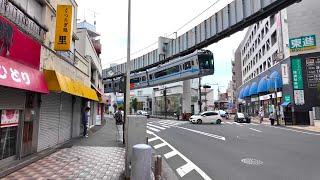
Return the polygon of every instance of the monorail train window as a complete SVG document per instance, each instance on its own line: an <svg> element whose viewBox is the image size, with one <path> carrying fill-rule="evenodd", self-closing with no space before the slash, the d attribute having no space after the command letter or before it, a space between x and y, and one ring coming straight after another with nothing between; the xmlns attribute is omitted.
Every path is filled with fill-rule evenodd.
<svg viewBox="0 0 320 180"><path fill-rule="evenodd" d="M214 68L213 64L213 60L212 57L208 56L199 56L199 65L201 69L212 69Z"/></svg>
<svg viewBox="0 0 320 180"><path fill-rule="evenodd" d="M110 89L112 85L112 84L110 82L108 85Z"/></svg>
<svg viewBox="0 0 320 180"><path fill-rule="evenodd" d="M166 70L163 70L155 73L155 78L157 78L167 75L166 72Z"/></svg>
<svg viewBox="0 0 320 180"><path fill-rule="evenodd" d="M192 66L194 66L194 60L192 60L191 63Z"/></svg>
<svg viewBox="0 0 320 180"><path fill-rule="evenodd" d="M142 79L142 81L146 81L146 76L143 76Z"/></svg>
<svg viewBox="0 0 320 180"><path fill-rule="evenodd" d="M179 72L180 71L179 66L179 65L172 67L167 69L166 71L166 75L167 75Z"/></svg>
<svg viewBox="0 0 320 180"><path fill-rule="evenodd" d="M140 81L139 76L138 78L134 78L130 79L130 83L139 83Z"/></svg>
<svg viewBox="0 0 320 180"><path fill-rule="evenodd" d="M191 67L191 62L189 61L187 62L185 62L184 65L184 70L190 69Z"/></svg>
<svg viewBox="0 0 320 180"><path fill-rule="evenodd" d="M150 80L154 79L153 78L152 74L150 74L149 77Z"/></svg>

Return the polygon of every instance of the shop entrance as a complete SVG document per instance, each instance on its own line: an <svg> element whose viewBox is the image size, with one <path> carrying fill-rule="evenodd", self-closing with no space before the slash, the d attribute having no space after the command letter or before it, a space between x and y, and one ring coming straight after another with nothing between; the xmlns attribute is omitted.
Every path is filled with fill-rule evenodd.
<svg viewBox="0 0 320 180"><path fill-rule="evenodd" d="M21 156L23 157L31 154L35 152L36 150L35 146L36 148L35 142L34 142L36 138L35 136L37 135L36 128L39 121L39 103L37 94L33 93L26 93L26 104L25 108L24 119L22 125L23 129L22 130L22 143Z"/></svg>

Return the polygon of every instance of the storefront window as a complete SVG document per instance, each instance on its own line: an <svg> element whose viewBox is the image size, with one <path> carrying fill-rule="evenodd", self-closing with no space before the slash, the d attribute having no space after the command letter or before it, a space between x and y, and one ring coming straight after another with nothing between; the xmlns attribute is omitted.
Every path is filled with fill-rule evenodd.
<svg viewBox="0 0 320 180"><path fill-rule="evenodd" d="M1 115L0 117L1 121L0 128L0 160L16 155L16 151L17 135L18 129L19 111L17 110L0 110Z"/></svg>

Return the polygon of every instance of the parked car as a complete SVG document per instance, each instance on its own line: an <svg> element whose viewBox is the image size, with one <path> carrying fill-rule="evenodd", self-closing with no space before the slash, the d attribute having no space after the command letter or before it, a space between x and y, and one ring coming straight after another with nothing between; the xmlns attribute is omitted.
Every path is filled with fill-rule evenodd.
<svg viewBox="0 0 320 180"><path fill-rule="evenodd" d="M238 112L238 114L237 112L234 118L234 121L236 122L243 123L241 122L251 123L251 118L247 115L246 115L243 113Z"/></svg>
<svg viewBox="0 0 320 180"><path fill-rule="evenodd" d="M227 112L223 110L219 110L219 113L221 117L226 117Z"/></svg>
<svg viewBox="0 0 320 180"><path fill-rule="evenodd" d="M210 123L221 124L222 120L222 118L219 112L220 111L206 111L196 115L192 115L189 119L190 122L194 124L196 123L199 124L206 123Z"/></svg>
<svg viewBox="0 0 320 180"><path fill-rule="evenodd" d="M149 113L147 111L139 110L137 112L138 115L142 115L147 117L148 119L150 117Z"/></svg>

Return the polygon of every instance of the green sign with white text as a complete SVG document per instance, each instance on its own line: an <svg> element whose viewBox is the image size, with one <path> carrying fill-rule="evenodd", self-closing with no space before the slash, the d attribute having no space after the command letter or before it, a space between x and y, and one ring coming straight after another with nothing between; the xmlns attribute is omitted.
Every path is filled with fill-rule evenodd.
<svg viewBox="0 0 320 180"><path fill-rule="evenodd" d="M291 96L289 95L284 95L284 100L285 102L289 102L290 104L291 100Z"/></svg>
<svg viewBox="0 0 320 180"><path fill-rule="evenodd" d="M290 38L289 41L290 50L291 52L295 52L307 50L316 48L316 36L314 35L307 35L309 36L305 36L294 38Z"/></svg>
<svg viewBox="0 0 320 180"><path fill-rule="evenodd" d="M299 58L293 58L291 61L292 74L293 84L293 88L296 89L303 89L303 77L302 70L301 59Z"/></svg>

